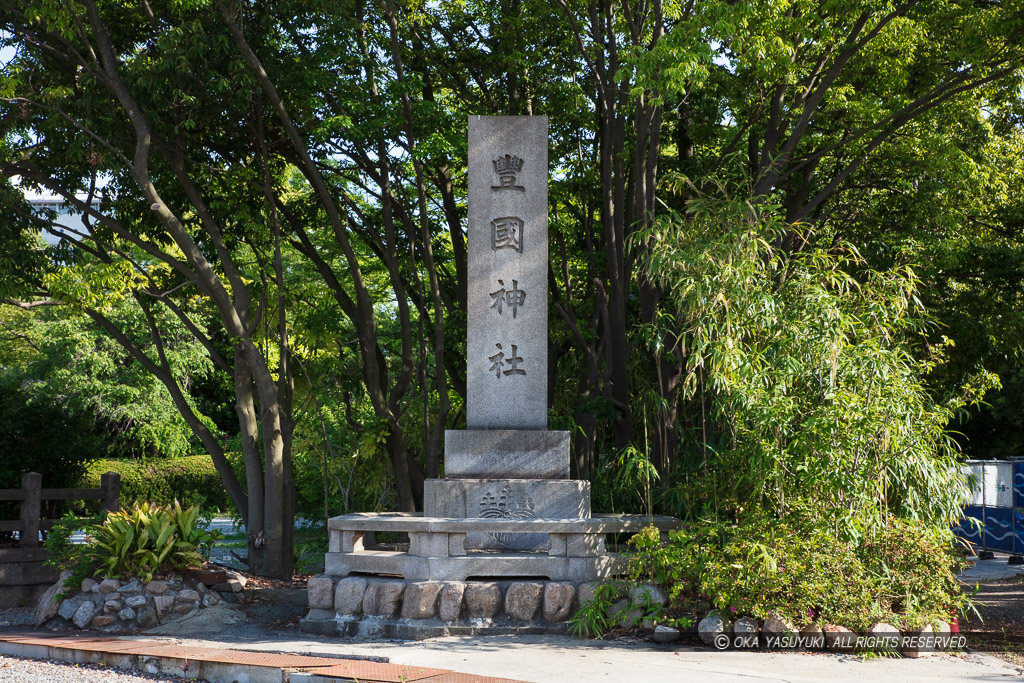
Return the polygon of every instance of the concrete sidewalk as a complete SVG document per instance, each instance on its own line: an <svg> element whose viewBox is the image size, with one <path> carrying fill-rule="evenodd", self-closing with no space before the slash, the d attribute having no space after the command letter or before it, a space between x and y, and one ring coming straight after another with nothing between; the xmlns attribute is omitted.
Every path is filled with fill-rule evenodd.
<svg viewBox="0 0 1024 683"><path fill-rule="evenodd" d="M540 683L643 682L673 682L692 678L699 681L808 682L833 681L859 683L869 680L922 682L1020 680L1021 674L1012 666L989 654L942 655L918 659L863 658L859 656L809 652L775 653L737 651L719 652L703 648L664 646L651 643L580 640L565 636L495 636L487 637L453 637L414 642L345 642L310 639L229 645L238 648L265 648L311 655L334 653L387 658L391 663L432 667L447 667L478 675L503 676ZM196 641L221 648L230 644ZM178 641L184 646L193 641Z"/></svg>
<svg viewBox="0 0 1024 683"><path fill-rule="evenodd" d="M355 680L367 683L396 683L403 681L426 683L527 683L511 679L458 673L447 669L417 665L392 664L375 658L346 658L336 655L315 656L253 649L236 649L223 642L224 647L211 647L211 643L163 641L150 638L116 637L88 634L57 634L38 631L0 632L0 654L25 658L57 660L71 663L111 666L153 674L171 675L219 683L330 683Z"/></svg>
<svg viewBox="0 0 1024 683"><path fill-rule="evenodd" d="M939 682L1021 680L1019 670L989 654L942 655L919 659L862 658L858 656L808 652L776 653L735 651L719 652L703 648L660 646L655 644L580 640L564 636L476 637L446 638L415 642L365 642L330 640L320 638L231 640L163 638L138 636L129 638L101 638L111 644L83 642L88 649L99 647L126 654L150 652L149 657L165 657L168 671L176 671L184 657L193 662L215 661L216 665L193 666L194 673L216 681L288 681L308 683L333 680L451 682L480 683L514 679L536 683L645 682L676 682L692 677L701 681L806 682L833 681L859 683L867 680ZM263 665L279 666L274 677L255 676L252 667ZM0 652L8 652L8 639L0 632ZM344 656L368 658L361 661L335 659ZM143 661L146 655L135 654L136 661Z"/></svg>

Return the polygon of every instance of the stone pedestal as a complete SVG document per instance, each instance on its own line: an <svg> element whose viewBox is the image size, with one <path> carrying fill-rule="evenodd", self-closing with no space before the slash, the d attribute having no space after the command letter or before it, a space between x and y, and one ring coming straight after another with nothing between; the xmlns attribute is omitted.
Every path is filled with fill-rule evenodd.
<svg viewBox="0 0 1024 683"><path fill-rule="evenodd" d="M478 518L502 520L556 519L564 520L589 518L591 514L589 482L576 480L524 479L437 479L425 481L424 490L424 516L430 518ZM486 533L467 536L466 548L471 549L548 551L547 537L534 534Z"/></svg>
<svg viewBox="0 0 1024 683"><path fill-rule="evenodd" d="M445 435L445 473L447 478L491 479L506 478L531 479L569 479L569 433L565 431L494 429L490 430L446 430Z"/></svg>

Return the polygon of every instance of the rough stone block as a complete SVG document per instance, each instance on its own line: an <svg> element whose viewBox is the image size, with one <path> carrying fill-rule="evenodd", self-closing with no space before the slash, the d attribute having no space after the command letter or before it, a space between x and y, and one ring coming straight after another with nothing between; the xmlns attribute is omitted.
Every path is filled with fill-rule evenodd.
<svg viewBox="0 0 1024 683"><path fill-rule="evenodd" d="M824 649L825 643L823 632L820 626L816 624L811 624L805 626L800 629L800 634L802 642L802 647L813 650L817 650Z"/></svg>
<svg viewBox="0 0 1024 683"><path fill-rule="evenodd" d="M94 579L90 578L84 578L81 584L81 590L84 592L92 592L97 583Z"/></svg>
<svg viewBox="0 0 1024 683"><path fill-rule="evenodd" d="M94 615L92 622L92 626L100 628L106 627L112 625L116 618L112 615L104 614Z"/></svg>
<svg viewBox="0 0 1024 683"><path fill-rule="evenodd" d="M145 588L145 592L152 595L157 595L166 593L169 590L166 582L158 580L153 580L148 583Z"/></svg>
<svg viewBox="0 0 1024 683"><path fill-rule="evenodd" d="M654 630L652 636L652 641L659 643L671 643L680 639L681 635L680 631L676 628L663 625L657 625Z"/></svg>
<svg viewBox="0 0 1024 683"><path fill-rule="evenodd" d="M661 587L651 584L640 584L630 586L628 593L632 604L637 607L662 606L666 605L668 600L666 593Z"/></svg>
<svg viewBox="0 0 1024 683"><path fill-rule="evenodd" d="M900 641L900 631L893 625L883 622L879 622L870 628L865 635L876 639L877 647L881 647L889 649L896 649Z"/></svg>
<svg viewBox="0 0 1024 683"><path fill-rule="evenodd" d="M576 590L572 583L558 582L556 583L548 583L544 586L543 605L543 616L546 621L554 623L565 621L571 614Z"/></svg>
<svg viewBox="0 0 1024 683"><path fill-rule="evenodd" d="M173 609L174 601L174 597L169 595L159 595L153 597L153 603L156 615L158 619L163 619L165 615L169 613Z"/></svg>
<svg viewBox="0 0 1024 683"><path fill-rule="evenodd" d="M402 608L401 617L411 619L427 619L434 618L437 612L437 602L443 584L435 582L415 582L407 584L402 602Z"/></svg>
<svg viewBox="0 0 1024 683"><path fill-rule="evenodd" d="M464 599L467 615L470 619L491 619L496 616L502 604L502 594L501 587L496 583L468 583L465 588Z"/></svg>
<svg viewBox="0 0 1024 683"><path fill-rule="evenodd" d="M762 636L766 646L770 648L789 647L795 642L798 635L797 629L792 623L778 615L774 614L769 614L762 627Z"/></svg>
<svg viewBox="0 0 1024 683"><path fill-rule="evenodd" d="M140 581L136 579L116 589L120 593L137 593L141 592L142 588Z"/></svg>
<svg viewBox="0 0 1024 683"><path fill-rule="evenodd" d="M597 589L600 584L599 582L586 582L580 584L577 586L575 610L577 611L589 603L594 599Z"/></svg>
<svg viewBox="0 0 1024 683"><path fill-rule="evenodd" d="M107 600L103 606L103 612L109 614L113 614L119 612L123 609L124 605L118 600Z"/></svg>
<svg viewBox="0 0 1024 683"><path fill-rule="evenodd" d="M352 577L340 580L337 585L334 598L334 608L337 614L344 615L359 614L362 610L362 605L368 582L366 579Z"/></svg>
<svg viewBox="0 0 1024 683"><path fill-rule="evenodd" d="M569 433L565 431L517 430L486 430L449 430L445 432L445 472L447 478L479 478L483 479L500 478L569 479Z"/></svg>
<svg viewBox="0 0 1024 683"><path fill-rule="evenodd" d="M108 594L117 591L120 587L120 582L115 579L104 579L99 585L99 591L104 594Z"/></svg>
<svg viewBox="0 0 1024 683"><path fill-rule="evenodd" d="M332 609L334 602L334 581L328 576L314 576L309 579L307 583L307 594L309 607L317 609Z"/></svg>
<svg viewBox="0 0 1024 683"><path fill-rule="evenodd" d="M227 570L226 573L228 581L236 581L244 588L246 585L248 580L245 575L231 570Z"/></svg>
<svg viewBox="0 0 1024 683"><path fill-rule="evenodd" d="M200 596L197 591L190 589L181 590L175 599L175 603L196 602L200 601Z"/></svg>
<svg viewBox="0 0 1024 683"><path fill-rule="evenodd" d="M141 607L137 610L137 623L142 628L148 628L155 625L158 620L154 608L148 604Z"/></svg>
<svg viewBox="0 0 1024 683"><path fill-rule="evenodd" d="M438 609L438 616L442 621L449 622L453 622L458 619L462 610L463 597L466 589L466 584L462 582L450 582L444 584L441 590Z"/></svg>
<svg viewBox="0 0 1024 683"><path fill-rule="evenodd" d="M707 645L716 645L716 638L723 634L727 634L731 628L731 624L720 615L716 613L712 613L700 621L697 628L700 639Z"/></svg>
<svg viewBox="0 0 1024 683"><path fill-rule="evenodd" d="M402 581L369 581L364 594L362 607L365 614L372 616L392 617L396 614L401 603L406 584Z"/></svg>
<svg viewBox="0 0 1024 683"><path fill-rule="evenodd" d="M57 614L63 618L69 620L71 620L79 607L81 603L69 599L62 602L58 610Z"/></svg>
<svg viewBox="0 0 1024 683"><path fill-rule="evenodd" d="M63 591L63 581L66 575L62 574L60 579L49 588L41 597L37 605L33 620L33 625L37 628L56 615L61 605L56 599L56 595Z"/></svg>
<svg viewBox="0 0 1024 683"><path fill-rule="evenodd" d="M514 582L507 589L505 599L505 612L510 618L521 621L532 621L540 606L544 586L540 583L528 582Z"/></svg>
<svg viewBox="0 0 1024 683"><path fill-rule="evenodd" d="M133 595L124 600L124 604L129 607L138 608L146 604L146 597L139 595Z"/></svg>
<svg viewBox="0 0 1024 683"><path fill-rule="evenodd" d="M133 621L136 617L136 611L130 607L126 607L118 612L117 617L124 621Z"/></svg>
<svg viewBox="0 0 1024 683"><path fill-rule="evenodd" d="M610 623L617 624L625 628L631 628L637 625L643 617L643 611L633 606L628 598L623 598L610 605L606 610L606 616Z"/></svg>
<svg viewBox="0 0 1024 683"><path fill-rule="evenodd" d="M830 624L823 628L825 643L829 650L839 652L851 652L855 650L858 637L856 633L846 627Z"/></svg>
<svg viewBox="0 0 1024 683"><path fill-rule="evenodd" d="M81 604L74 613L71 620L74 625L80 629L84 629L91 621L96 611L96 606L90 601Z"/></svg>
<svg viewBox="0 0 1024 683"><path fill-rule="evenodd" d="M751 649L759 647L759 627L757 621L750 617L742 617L737 619L733 628L735 646L742 649Z"/></svg>

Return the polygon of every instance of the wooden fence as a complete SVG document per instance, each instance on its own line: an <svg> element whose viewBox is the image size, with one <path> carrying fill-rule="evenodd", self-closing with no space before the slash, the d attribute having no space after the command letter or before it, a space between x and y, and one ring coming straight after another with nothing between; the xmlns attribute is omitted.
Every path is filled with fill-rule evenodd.
<svg viewBox="0 0 1024 683"><path fill-rule="evenodd" d="M100 488L70 488L52 489L42 488L42 476L36 472L23 474L20 489L0 489L0 501L20 501L20 518L15 520L0 520L0 532L19 532L19 542L17 547L0 548L0 607L9 607L21 604L32 604L46 588L57 580L58 574L56 568L42 565L48 555L40 543L40 532L49 531L58 519L42 519L42 502L56 500L100 500L101 510L118 511L120 503L120 474L109 472L102 475Z"/></svg>

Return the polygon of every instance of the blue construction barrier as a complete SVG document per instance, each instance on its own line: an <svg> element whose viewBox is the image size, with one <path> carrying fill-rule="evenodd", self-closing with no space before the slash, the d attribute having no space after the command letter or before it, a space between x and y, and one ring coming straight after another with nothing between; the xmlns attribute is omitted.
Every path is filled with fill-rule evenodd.
<svg viewBox="0 0 1024 683"><path fill-rule="evenodd" d="M953 528L955 535L969 542L978 549L994 550L1017 554L1024 554L1024 461L971 461L966 464L977 477L972 504L965 506L963 516Z"/></svg>

